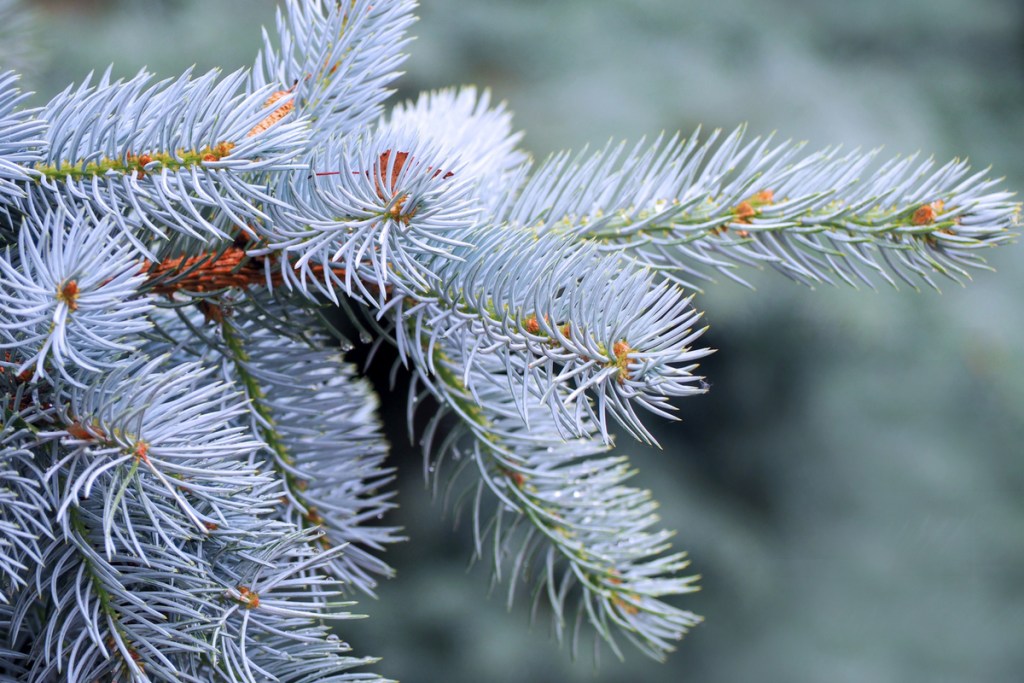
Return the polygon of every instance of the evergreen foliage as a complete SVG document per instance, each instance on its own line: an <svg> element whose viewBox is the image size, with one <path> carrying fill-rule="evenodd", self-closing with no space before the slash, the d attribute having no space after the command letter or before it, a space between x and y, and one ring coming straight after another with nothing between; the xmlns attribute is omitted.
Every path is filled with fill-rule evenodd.
<svg viewBox="0 0 1024 683"><path fill-rule="evenodd" d="M343 311L364 344L393 344L413 377L408 421L429 396L439 407L421 436L428 472L467 489L478 556L491 555L511 601L524 579L537 607L548 602L558 634L576 640L588 622L618 654L622 639L660 660L700 618L669 600L697 589L684 553L672 549L649 492L632 486L629 460L614 452L612 426L650 443L646 413L674 419L673 398L707 391L696 364L706 354L692 291L716 272L742 281L742 266L771 267L802 283L935 285L939 275L960 283L984 263L980 252L1011 239L1020 209L997 184L958 160L945 165L831 150L804 155L799 145L719 132L555 156L537 165L519 150L508 112L473 87L440 91L383 111L413 18L413 0L286 0L252 70L173 78L89 76L38 109L26 109L13 72L0 73L0 286L0 681L315 681L378 680L328 627L328 620L348 619L353 591L370 594L392 572L380 555L402 532L379 521L393 504L385 440L372 387L343 356L354 345L328 322L330 309Z"/></svg>

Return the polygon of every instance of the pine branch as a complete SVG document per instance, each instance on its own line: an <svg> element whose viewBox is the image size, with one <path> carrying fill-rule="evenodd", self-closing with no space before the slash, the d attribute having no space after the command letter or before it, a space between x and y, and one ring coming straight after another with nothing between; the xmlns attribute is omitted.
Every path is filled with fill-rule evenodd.
<svg viewBox="0 0 1024 683"><path fill-rule="evenodd" d="M314 552L311 535L290 531L291 525L274 526L264 523L262 527L248 526L245 534L236 538L230 552L212 554L212 570L224 588L222 605L213 623L212 638L221 656L209 665L222 679L247 683L269 680L294 682L366 680L385 683L379 676L350 670L374 663L377 659L351 657L349 646L330 633L325 622L358 618L342 610L353 603L339 600L340 587L320 572L328 561L343 549L339 548L323 552Z"/></svg>
<svg viewBox="0 0 1024 683"><path fill-rule="evenodd" d="M937 169L932 159L915 165L914 157L875 165L876 152L842 154L835 148L797 159L802 146L785 143L773 146L770 139L743 140L745 129L739 128L718 144L718 131L702 144L697 135L628 149L622 144L591 155L557 155L541 166L518 194L510 196L500 216L513 225L528 225L542 233L558 230L598 244L605 250L622 250L693 288L712 269L745 283L733 270L735 265L769 265L801 283L833 283L833 276L855 287L857 281L872 286L873 275L895 285L895 276L916 289L919 281L935 287L935 274L960 282L971 277L968 269L986 267L978 251L1010 241L1019 222L1019 207L982 172L971 174L967 162L953 161Z"/></svg>
<svg viewBox="0 0 1024 683"><path fill-rule="evenodd" d="M0 363L16 374L28 372L53 383L55 374L66 381L85 386L79 372L96 373L113 368L134 347L125 340L148 328L149 301L137 293L142 280L131 245L116 227L116 221L105 215L97 217L88 206L79 209L78 215L68 215L61 211L25 215L18 237L17 250L8 249L0 258L0 349L7 350L6 361Z"/></svg>
<svg viewBox="0 0 1024 683"><path fill-rule="evenodd" d="M668 541L673 532L648 530L659 521L650 492L623 485L634 473L625 457L609 455L610 446L593 436L594 428L582 438L566 441L547 411L535 405L525 420L515 393L516 378L506 378L500 365L481 362L470 372L474 377L472 392L463 382L466 361L457 348L439 344L434 350L434 365L439 381L427 385L437 398L461 418L463 431L448 437L439 454L429 438L424 441L425 456L437 463L446 458L469 463L480 474L473 506L474 532L478 556L484 555L484 536L492 534L496 578L500 579L504 567L510 567L508 598L511 604L518 580L531 581L535 601L548 599L560 639L570 619L570 594L577 594L574 645L584 616L621 658L616 636L623 635L647 655L661 661L688 629L701 621L700 617L664 602L663 597L693 592L696 577L680 575L689 564L683 553L671 553ZM498 498L493 514L487 514L482 493L485 486ZM508 509L518 516L507 522Z"/></svg>
<svg viewBox="0 0 1024 683"><path fill-rule="evenodd" d="M77 508L70 514L71 528L49 546L35 578L39 585L54 587L48 592L24 591L15 612L20 617L30 610L45 614L46 628L40 631L18 617L12 622L11 639L28 653L29 675L33 681L62 677L68 680L157 680L174 678L198 682L203 680L193 655L211 651L199 628L207 598L194 589L201 576L182 564L180 550L171 557L162 542L144 542L148 557L144 564L133 554L119 554L108 558L99 549L102 545L102 508L91 501L86 508ZM138 527L150 538L159 539L158 529ZM165 648L168 641L178 644L174 649ZM200 564L194 555L189 561Z"/></svg>
<svg viewBox="0 0 1024 683"><path fill-rule="evenodd" d="M226 681L299 683L377 679L324 624L353 617L343 596L351 585L369 594L391 570L378 555L400 530L376 522L394 505L376 396L322 332L324 300L347 312L365 343L394 343L404 364L441 405L423 437L428 471L448 458L475 481L473 505L477 556L490 533L498 578L508 573L510 602L521 577L534 586L535 610L548 601L560 637L587 620L620 656L620 636L660 660L700 618L669 601L695 589L684 554L672 551L648 491L628 486L634 470L612 450L609 416L640 440L654 441L637 408L672 418L672 398L706 392L696 364L709 350L692 348L702 331L686 288L717 270L742 281L735 266L767 264L804 283L959 280L984 263L980 251L1010 241L1020 215L1009 194L956 160L940 168L906 159L875 166L875 155L828 150L800 158L800 146L730 135L605 148L596 154L560 155L532 168L506 110L472 88L432 92L381 115L412 21L412 0L287 0L252 72L111 82L109 72L63 92L40 110L25 109L13 73L0 76L0 445L0 680ZM460 428L438 440L435 433L448 412L460 418Z"/></svg>
<svg viewBox="0 0 1024 683"><path fill-rule="evenodd" d="M57 397L63 418L67 454L53 464L45 476L47 480L66 472L76 474L61 485L55 508L56 521L67 531L67 513L89 497L94 486L118 494L111 498L103 519L107 555L136 550L132 521L135 506L121 501L128 492L139 497L150 525L166 531L165 541L206 537L211 527L219 525L226 510L245 510L258 515L263 503L249 495L274 487L274 481L260 471L250 458L259 445L247 431L231 423L246 409L240 397L226 384L209 381L211 372L194 363L160 371L167 358L159 357L150 361L125 363L85 390L73 390L67 398Z"/></svg>
<svg viewBox="0 0 1024 683"><path fill-rule="evenodd" d="M345 644L330 641L320 620L351 618L334 597L338 591L320 572L334 562L342 548L315 553L311 536L296 531L294 524L267 524L282 495L277 478L260 472L252 456L260 446L234 418L246 410L222 383L208 383L209 372L194 364L179 365L170 373L157 372L161 359L121 366L91 388L58 391L50 429L32 431L34 458L43 467L38 482L45 488L53 526L33 580L18 591L6 641L26 655L32 680L47 680L60 673L74 680L124 676L133 680L209 680L210 671L219 671L230 680L258 681L285 674L280 680L305 680L314 675L333 675L339 680L366 679L367 675L345 673L372 660L347 657ZM306 659L297 657L312 639L318 644ZM270 560L292 558L275 570ZM38 621L26 620L29 612L46 615ZM55 590L37 592L37 586L50 586Z"/></svg>
<svg viewBox="0 0 1024 683"><path fill-rule="evenodd" d="M530 411L525 407L532 399L547 403L566 433L583 437L594 423L608 441L607 416L613 417L638 438L654 442L636 412L636 406L669 418L674 409L668 399L704 392L700 377L693 375L697 360L711 352L690 347L704 330L693 328L699 317L680 288L668 282L656 282L655 273L556 234L538 238L532 231L503 227L476 230L467 240L473 245L455 253L456 258L435 268L439 283L404 308L396 307L396 313L409 319L405 328L427 338L427 349L399 338L400 346L422 367L433 367L431 352L440 339L459 346L466 363L463 380L471 390L474 364L501 358L505 375L515 377L524 394L520 399L524 418Z"/></svg>
<svg viewBox="0 0 1024 683"><path fill-rule="evenodd" d="M594 419L607 439L606 414L610 414L640 438L653 439L634 412L634 404L667 416L669 396L695 393L692 361L707 352L689 350L694 317L682 292L614 255L602 256L555 234L539 240L537 231L492 223L485 207L496 200L498 184L518 186L524 159L515 153L507 116L468 91L427 96L414 109L427 119L414 127L408 109L402 109L377 133L347 146L328 148L313 164L321 167L333 158L340 170L292 179L280 197L297 210L275 215L275 222L262 228L267 246L251 254L277 254L295 266L281 270L286 286L338 300L338 289L380 310L378 317L412 318L411 327L429 329L432 337L456 335L464 340L470 360L479 351L504 355L508 369L531 378L523 385L562 415L567 432L579 434L583 417ZM400 352L429 367L429 354L421 357L418 343L407 343L404 324L396 322L395 333ZM556 400L555 385L569 383L575 390ZM596 413L587 401L576 400L587 390L597 397Z"/></svg>
<svg viewBox="0 0 1024 683"><path fill-rule="evenodd" d="M325 548L340 547L345 549L325 565L333 576L373 596L377 576L391 577L394 571L376 555L387 545L402 539L396 527L374 525L393 505L394 492L384 489L394 480L394 470L381 467L389 449L380 432L376 417L376 398L368 384L356 378L350 365L344 364L337 352L325 348L322 338L311 342L293 339L266 329L258 317L235 310L220 322L227 371L236 376L247 393L255 432L260 434L284 488L282 518L300 528L324 534L317 542ZM291 319L293 329L311 329L311 318Z"/></svg>
<svg viewBox="0 0 1024 683"><path fill-rule="evenodd" d="M294 265L294 272L285 269L287 287L316 292L336 302L338 290L363 298L364 302L385 310L387 302L380 294L398 284L413 292L427 287L435 276L427 264L431 256L446 258L462 243L459 237L480 220L480 211L473 200L473 178L462 174L462 166L442 167L436 163L441 156L437 146L385 130L366 137L327 145L313 158L313 168L332 168L322 174L293 177L279 195L289 208L274 212L274 221L261 229L267 248L254 254L277 253ZM336 265L344 269L343 279L334 275Z"/></svg>
<svg viewBox="0 0 1024 683"><path fill-rule="evenodd" d="M292 108L296 114L309 119L317 140L339 137L362 130L378 116L382 103L391 92L386 88L398 75L396 70L406 58L402 51L409 39L404 33L414 20L411 13L416 4L409 0L378 2L371 0L346 0L339 2L324 0L286 0L277 17L276 45L268 32L264 31L264 46L253 69L252 90L274 89L292 92Z"/></svg>
<svg viewBox="0 0 1024 683"><path fill-rule="evenodd" d="M510 117L501 106L491 107L487 93L478 96L472 88L426 94L416 102L397 107L388 119L381 119L373 133L322 148L312 158L313 175L295 177L285 184L281 195L293 209L274 212L275 222L260 227L268 248L263 253L281 252L296 272L284 271L286 286L305 292L315 292L337 302L338 290L385 311L394 285L414 293L429 286L437 277L428 261L437 256L441 263L464 244L461 237L479 222L487 221L490 205L521 181L526 157L514 147L520 136L512 132Z"/></svg>
<svg viewBox="0 0 1024 683"><path fill-rule="evenodd" d="M108 71L93 86L89 77L76 90L70 87L43 108L40 115L48 125L44 158L30 172L38 182L25 186L32 198L28 212L42 213L53 203L74 207L89 206L96 215L109 217L140 252L153 259L148 245L152 238L166 239L168 230L204 240L211 238L228 239L234 230L250 231L252 223L268 218L262 208L275 201L268 193L262 173L298 168L295 159L307 143L306 124L300 120L263 123L277 102L267 104L270 88L243 93L248 74L242 70L219 80L217 71L193 79L190 73L147 87L152 77L144 71L127 82L111 82Z"/></svg>

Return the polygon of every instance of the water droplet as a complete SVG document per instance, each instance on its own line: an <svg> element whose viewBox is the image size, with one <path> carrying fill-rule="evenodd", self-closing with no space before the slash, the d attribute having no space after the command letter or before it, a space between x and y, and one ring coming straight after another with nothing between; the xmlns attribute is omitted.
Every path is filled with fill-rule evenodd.
<svg viewBox="0 0 1024 683"><path fill-rule="evenodd" d="M362 330L359 336L361 343L365 344L369 344L373 342L373 337L368 331Z"/></svg>

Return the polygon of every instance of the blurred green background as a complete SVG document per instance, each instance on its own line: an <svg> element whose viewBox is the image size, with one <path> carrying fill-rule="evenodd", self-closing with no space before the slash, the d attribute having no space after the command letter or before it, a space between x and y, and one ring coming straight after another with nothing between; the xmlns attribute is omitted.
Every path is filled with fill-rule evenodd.
<svg viewBox="0 0 1024 683"><path fill-rule="evenodd" d="M681 604L707 617L664 666L629 652L623 664L606 652L596 669L589 655L574 663L551 639L544 619L530 628L525 604L508 613L500 588L489 598L487 567L466 568L470 547L466 528L454 531L424 490L419 459L400 428L392 430L402 506L392 521L405 525L412 540L388 552L400 576L380 588L380 600L360 602L371 619L344 624L342 632L359 653L384 656L376 670L405 681L506 682L580 681L1014 683L1024 678L1024 249L1017 244L990 255L996 273L981 272L967 289L947 283L942 294L800 287L771 272L753 274L756 292L723 281L697 297L711 327L704 341L720 350L702 366L713 387L709 395L681 402L682 423L659 425L662 452L621 441L661 503L664 524L679 530L678 545L689 550L704 590ZM922 152L940 160L966 156L1016 189L1024 187L1024 4L1006 0L426 0L399 97L450 84L478 83L509 103L529 149L539 157L558 149L672 131L750 124L751 132L809 141L810 146L885 147L886 156ZM237 68L252 63L262 25L274 21L269 0L72 2L36 1L31 84L45 97L112 61L127 76L143 64L168 77L188 66ZM387 409L401 426L404 396Z"/></svg>

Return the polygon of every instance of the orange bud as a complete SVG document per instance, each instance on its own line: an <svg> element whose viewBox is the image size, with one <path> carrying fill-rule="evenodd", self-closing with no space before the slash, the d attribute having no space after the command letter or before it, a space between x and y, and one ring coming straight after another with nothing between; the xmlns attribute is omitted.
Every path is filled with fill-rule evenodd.
<svg viewBox="0 0 1024 683"><path fill-rule="evenodd" d="M936 214L934 208L929 204L926 205L923 205L916 210L912 218L912 224L920 226L934 224Z"/></svg>
<svg viewBox="0 0 1024 683"><path fill-rule="evenodd" d="M138 459L144 462L148 462L148 457L149 445L144 441L138 441L133 450L133 455Z"/></svg>
<svg viewBox="0 0 1024 683"><path fill-rule="evenodd" d="M71 311L77 310L78 306L77 302L80 292L79 288L75 280L69 280L63 285L58 294L58 299L66 304Z"/></svg>
<svg viewBox="0 0 1024 683"><path fill-rule="evenodd" d="M246 606L247 609L251 609L259 607L260 602L258 594L253 591L249 588L245 586L239 586L238 591L240 595L238 601Z"/></svg>
<svg viewBox="0 0 1024 683"><path fill-rule="evenodd" d="M733 211L735 218L735 222L742 223L750 223L749 219L757 215L757 210L747 201L742 201Z"/></svg>

